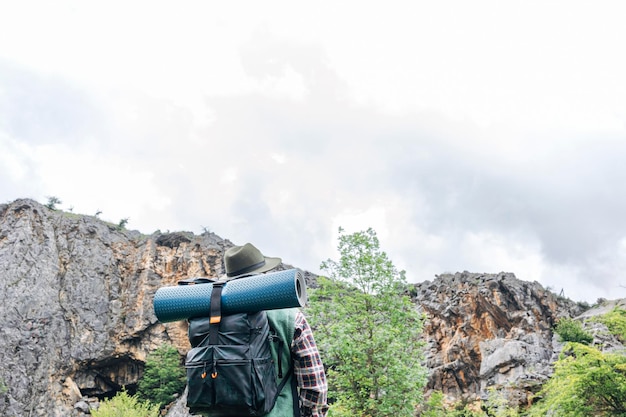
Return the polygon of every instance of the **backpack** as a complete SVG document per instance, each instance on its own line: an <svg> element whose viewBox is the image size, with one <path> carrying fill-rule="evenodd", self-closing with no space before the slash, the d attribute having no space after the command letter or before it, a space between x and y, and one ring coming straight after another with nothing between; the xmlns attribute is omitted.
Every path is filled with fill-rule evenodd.
<svg viewBox="0 0 626 417"><path fill-rule="evenodd" d="M226 283L213 281L209 316L188 319L189 325L188 336L192 347L187 354L185 362L188 388L187 404L191 413L217 417L240 416L261 416L270 412L293 370L288 364L288 372L283 374L283 366L278 353L278 376L276 372L271 349L281 349L283 342L270 327L265 311L249 313L237 313L221 317L220 299L222 286ZM194 279L191 283L211 282L205 279Z"/></svg>

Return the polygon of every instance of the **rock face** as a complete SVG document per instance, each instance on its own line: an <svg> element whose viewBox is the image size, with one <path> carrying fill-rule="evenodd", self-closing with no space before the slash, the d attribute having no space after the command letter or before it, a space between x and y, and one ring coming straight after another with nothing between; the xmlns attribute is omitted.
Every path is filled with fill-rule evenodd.
<svg viewBox="0 0 626 417"><path fill-rule="evenodd" d="M83 415L79 407L73 407L83 396L103 396L136 383L142 371L146 354L165 342L174 343L183 353L188 346L185 329L181 323L164 325L157 322L152 306L153 295L160 286L172 285L179 279L192 276L217 276L222 274L221 259L224 249L232 244L210 233L197 236L189 233L142 235L121 230L96 218L53 211L31 200L19 200L0 207L0 381L7 389L0 397L0 416L66 416Z"/></svg>
<svg viewBox="0 0 626 417"><path fill-rule="evenodd" d="M428 348L426 357L430 375L427 389L443 391L449 399L471 401L485 396L490 387L500 388L507 387L507 394L512 403L526 403L531 393L552 374L551 367L559 347L554 345L552 328L559 317L575 317L583 311L580 305L557 296L543 288L539 283L520 281L512 273L489 274L462 273L439 275L433 282L427 281L416 285L413 299L428 315L424 335Z"/></svg>
<svg viewBox="0 0 626 417"><path fill-rule="evenodd" d="M64 416L84 417L100 398L112 395L124 386L131 391L142 374L146 355L164 343L172 343L183 356L189 348L186 322L160 324L154 315L152 300L157 289L190 277L215 277L223 274L222 254L232 243L208 232L197 236L190 232L141 234L125 230L94 217L52 210L32 200L22 199L0 206L0 417ZM520 281L511 274L482 274L458 273L415 285L411 292L414 301L428 316L424 335L428 348L426 365L430 370L429 389L440 389L452 400L483 397L489 387L517 386L511 395L520 402L526 401L529 393L549 376L558 346L551 331L556 319L561 316L574 317L583 312L577 304L557 297L536 283ZM168 417L188 417L184 395L169 410ZM315 287L315 277L305 272L308 287Z"/></svg>

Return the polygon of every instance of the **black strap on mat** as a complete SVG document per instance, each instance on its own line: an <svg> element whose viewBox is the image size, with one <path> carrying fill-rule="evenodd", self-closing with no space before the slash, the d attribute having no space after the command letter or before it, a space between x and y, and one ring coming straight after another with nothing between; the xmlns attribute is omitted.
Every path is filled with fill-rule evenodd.
<svg viewBox="0 0 626 417"><path fill-rule="evenodd" d="M225 283L223 282L215 282L212 287L210 305L210 315L209 338L209 342L212 346L218 344L219 332L219 324L221 321L221 295L223 287Z"/></svg>
<svg viewBox="0 0 626 417"><path fill-rule="evenodd" d="M190 278L179 280L176 285L192 285L199 284L212 283L217 281L217 279L201 277L197 277L193 278Z"/></svg>

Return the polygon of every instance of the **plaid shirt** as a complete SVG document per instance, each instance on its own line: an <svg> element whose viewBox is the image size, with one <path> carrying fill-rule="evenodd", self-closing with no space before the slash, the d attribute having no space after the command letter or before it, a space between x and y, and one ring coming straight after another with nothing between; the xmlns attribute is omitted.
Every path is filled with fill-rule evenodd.
<svg viewBox="0 0 626 417"><path fill-rule="evenodd" d="M325 417L328 410L327 401L327 385L324 367L315 342L311 328L302 312L298 311L295 321L295 330L294 339L291 345L291 349L295 358L294 371L298 384L301 409L304 417Z"/></svg>

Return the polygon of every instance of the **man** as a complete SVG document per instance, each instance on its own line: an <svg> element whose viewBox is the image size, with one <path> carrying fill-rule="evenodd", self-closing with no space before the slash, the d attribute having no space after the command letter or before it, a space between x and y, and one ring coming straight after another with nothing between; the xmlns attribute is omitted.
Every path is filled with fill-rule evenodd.
<svg viewBox="0 0 626 417"><path fill-rule="evenodd" d="M298 416L298 408L302 417L324 417L328 409L327 404L327 384L323 365L310 327L303 313L298 309L281 309L267 311L268 320L272 328L286 340L291 340L290 344L285 343L283 350L279 354L293 364L293 374L296 379L287 384L280 394L273 409L267 416L274 417ZM282 264L280 258L265 257L254 245L247 243L242 246L236 246L227 250L224 255L224 262L227 279L233 279L268 272ZM297 387L297 390L290 390L288 386ZM274 361L279 361L275 356Z"/></svg>

